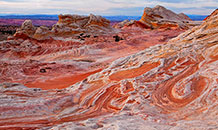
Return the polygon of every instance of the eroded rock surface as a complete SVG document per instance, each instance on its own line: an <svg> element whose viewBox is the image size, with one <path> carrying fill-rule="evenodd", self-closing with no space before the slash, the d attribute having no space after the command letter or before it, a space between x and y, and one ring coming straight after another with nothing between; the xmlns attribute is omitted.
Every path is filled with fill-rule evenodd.
<svg viewBox="0 0 218 130"><path fill-rule="evenodd" d="M18 29L14 36L14 39L23 38L27 38L24 36L38 40L43 40L52 38L57 37L63 37L68 38L74 35L82 33L100 35L98 34L103 34L114 33L115 31L116 30L112 28L110 24L110 21L100 16L96 16L92 14L88 15L90 16L70 15L59 15L59 20L55 25L54 24L51 30L48 30L50 29L44 26L38 27L39 28L34 27L31 20L25 20L20 29Z"/></svg>
<svg viewBox="0 0 218 130"><path fill-rule="evenodd" d="M116 28L120 28L137 27L149 29L178 29L176 28L185 29L189 29L195 26L197 26L201 24L203 22L199 21L192 21L188 16L183 13L177 14L169 10L162 6L159 5L153 8L147 7L144 10L144 12L140 20L139 21L135 20L126 20L115 25L114 27Z"/></svg>
<svg viewBox="0 0 218 130"><path fill-rule="evenodd" d="M177 130L184 129L218 129L218 115L218 88L217 90L218 64L218 15L213 15L201 25L193 28L181 34L177 37L171 40L167 44L157 45L153 46L135 54L115 60L108 67L65 89L59 90L44 90L28 88L18 84L1 84L0 89L1 96L0 105L0 128L7 129L12 128L17 129L21 128L44 129L71 129L73 128L84 129L173 129Z"/></svg>
<svg viewBox="0 0 218 130"><path fill-rule="evenodd" d="M2 74L0 77L0 82L16 82L24 84L29 87L39 87L44 89L59 88L65 88L77 82L82 80L91 74L95 73L105 68L114 60L137 52L151 46L158 44L164 44L170 39L180 34L183 30L172 30L162 31L154 30L150 31L137 28L133 28L129 29L123 30L119 33L111 35L87 35L84 33L80 34L78 37L66 38L61 37L48 40L44 40L38 41L38 40L26 37L26 39L19 39L4 41L0 43L0 70ZM44 68L46 71L44 74L39 71Z"/></svg>
<svg viewBox="0 0 218 130"><path fill-rule="evenodd" d="M191 21L189 17L184 14L179 14L179 15L175 13L170 10L169 10L162 6L159 5L153 8L146 7L144 10L144 11L143 15L139 21L145 28L154 28L152 29L159 28L164 28L169 27L174 28L172 27L176 28L180 27L181 28L188 28L188 25L185 23L189 23L187 22Z"/></svg>
<svg viewBox="0 0 218 130"><path fill-rule="evenodd" d="M116 28L122 28L132 26L136 24L136 20L125 20L123 21L118 23L113 26Z"/></svg>

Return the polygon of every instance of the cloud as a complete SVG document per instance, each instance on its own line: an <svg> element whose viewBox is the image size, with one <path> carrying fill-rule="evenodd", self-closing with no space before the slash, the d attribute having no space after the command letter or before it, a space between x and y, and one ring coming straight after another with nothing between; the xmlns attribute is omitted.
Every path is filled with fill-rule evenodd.
<svg viewBox="0 0 218 130"><path fill-rule="evenodd" d="M186 3L191 1L189 0L182 0L184 1L178 0L157 0L161 2L174 3L182 3L186 2Z"/></svg>
<svg viewBox="0 0 218 130"><path fill-rule="evenodd" d="M111 8L106 11L108 12L105 12L105 15L112 15L116 14L121 15L131 16L142 15L143 13L144 7L131 7L129 8Z"/></svg>
<svg viewBox="0 0 218 130"><path fill-rule="evenodd" d="M144 7L153 7L157 5L162 5L172 10L178 12L176 13L184 12L188 14L210 14L218 5L218 0L191 0L193 1L187 0L127 0L84 0L86 1L78 0L23 0L0 0L0 14L53 14L68 13L87 14L92 13L102 15L141 15Z"/></svg>

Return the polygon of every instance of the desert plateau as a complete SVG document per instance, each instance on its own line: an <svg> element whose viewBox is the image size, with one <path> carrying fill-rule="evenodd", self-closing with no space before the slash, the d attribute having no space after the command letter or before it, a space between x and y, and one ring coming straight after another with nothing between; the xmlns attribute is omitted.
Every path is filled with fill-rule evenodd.
<svg viewBox="0 0 218 130"><path fill-rule="evenodd" d="M90 130L94 129L103 130L218 130L218 9L214 9L202 20L194 20L183 12L178 13L161 5L150 7L145 6L139 19L111 20L110 17L106 17L92 13L88 15L72 14L61 14L50 17L41 17L37 19L29 17L22 18L17 16L12 18L0 17L0 130ZM118 5L120 1L114 1Z"/></svg>

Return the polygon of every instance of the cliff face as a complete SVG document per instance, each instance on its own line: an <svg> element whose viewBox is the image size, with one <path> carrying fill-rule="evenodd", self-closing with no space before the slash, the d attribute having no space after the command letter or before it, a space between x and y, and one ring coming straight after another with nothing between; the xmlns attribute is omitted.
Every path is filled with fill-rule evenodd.
<svg viewBox="0 0 218 130"><path fill-rule="evenodd" d="M171 40L166 44L153 46L135 54L113 61L108 67L65 89L59 90L44 90L27 88L18 84L1 84L0 88L1 98L1 106L0 127L5 129L22 127L29 128L58 129L70 128L91 129L185 129L217 129L218 115L217 117L218 103L218 91L217 86L218 68L218 15L211 15L202 25L193 28L181 34L177 37Z"/></svg>
<svg viewBox="0 0 218 130"><path fill-rule="evenodd" d="M153 8L146 7L144 10L144 11L143 15L139 21L145 28L154 28L152 29L159 28L179 28L177 27L187 29L188 27L187 22L191 21L191 19L189 17L182 13L181 14L177 14L173 12L172 11L165 8L166 7L160 6L159 5Z"/></svg>

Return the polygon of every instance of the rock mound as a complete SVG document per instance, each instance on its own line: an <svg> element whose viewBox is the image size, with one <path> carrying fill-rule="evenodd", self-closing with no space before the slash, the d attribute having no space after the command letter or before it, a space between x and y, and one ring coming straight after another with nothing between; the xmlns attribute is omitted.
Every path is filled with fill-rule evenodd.
<svg viewBox="0 0 218 130"><path fill-rule="evenodd" d="M148 29L162 29L173 28L188 29L193 26L197 25L197 23L193 22L188 16L183 13L177 14L169 10L162 6L158 5L156 7L152 8L146 7L144 10L144 11L143 15L139 21L134 20L128 21L130 20L126 20L115 25L114 27L116 28L135 27L140 27Z"/></svg>
<svg viewBox="0 0 218 130"><path fill-rule="evenodd" d="M59 15L59 19L58 23L53 26L52 31L53 32L57 35L71 35L81 33L107 33L112 31L113 30L111 26L110 25L110 21L100 16L96 16L92 14L90 14L90 16L71 15Z"/></svg>
<svg viewBox="0 0 218 130"><path fill-rule="evenodd" d="M33 37L34 34L36 30L36 27L33 25L31 20L25 20L22 25L21 28L17 29L15 34L13 35L16 37L20 38L24 38L24 39L28 37Z"/></svg>
<svg viewBox="0 0 218 130"><path fill-rule="evenodd" d="M121 22L116 24L115 26L114 24L114 28L121 28L131 26L135 24L136 20L125 20Z"/></svg>
<svg viewBox="0 0 218 130"><path fill-rule="evenodd" d="M43 26L39 27L38 28L34 27L31 20L26 20L22 25L20 29L18 29L14 36L16 38L25 38L29 37L34 39L41 40L46 39L52 37L70 37L76 34L84 33L91 34L96 34L94 35L101 34L105 34L114 32L114 29L111 27L110 22L110 21L100 16L96 16L92 14L88 15L90 16L70 15L59 15L59 21L54 25L53 26L51 30L49 30L49 28Z"/></svg>
<svg viewBox="0 0 218 130"><path fill-rule="evenodd" d="M189 17L182 13L181 14L177 14L169 10L162 6L159 5L153 8L146 7L144 10L144 13L140 20L139 20L145 28L153 28L151 29L162 28L173 27L188 28L188 25L185 24L191 21Z"/></svg>

